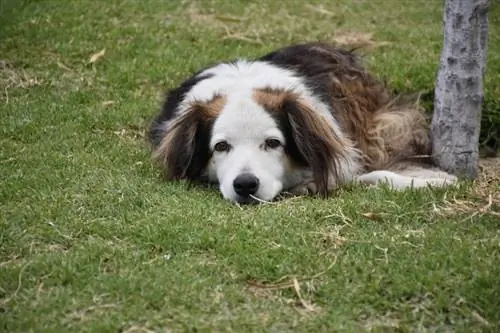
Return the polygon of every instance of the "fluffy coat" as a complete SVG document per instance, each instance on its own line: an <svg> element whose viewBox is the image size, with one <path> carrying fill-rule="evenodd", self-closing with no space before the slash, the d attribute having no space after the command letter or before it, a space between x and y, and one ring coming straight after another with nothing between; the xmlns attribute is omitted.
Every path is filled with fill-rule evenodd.
<svg viewBox="0 0 500 333"><path fill-rule="evenodd" d="M255 60L239 60L219 63L198 72L167 93L163 107L150 126L149 135L154 159L161 163L167 180L186 179L190 181L206 181L219 184L224 198L242 203L273 199L283 192L328 195L335 188L354 181L369 184L387 183L395 189L432 185L441 186L452 184L457 180L454 176L438 170L431 162L431 145L428 126L424 113L415 103L404 103L393 96L385 85L366 70L354 53L323 43L315 42L284 47Z"/></svg>

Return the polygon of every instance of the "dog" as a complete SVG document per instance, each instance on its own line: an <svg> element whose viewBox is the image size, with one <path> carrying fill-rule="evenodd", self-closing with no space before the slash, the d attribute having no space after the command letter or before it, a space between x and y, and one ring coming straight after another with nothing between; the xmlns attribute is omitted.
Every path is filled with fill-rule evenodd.
<svg viewBox="0 0 500 333"><path fill-rule="evenodd" d="M416 103L404 102L391 94L386 85L369 73L355 52L320 42L309 42L283 47L254 60L237 59L231 62L220 62L197 72L166 94L163 107L150 124L148 136L153 152L153 159L160 162L167 180L181 180L218 184L224 198L239 203L254 203L258 201L272 201L282 194L327 196L338 187L351 183L375 185L386 183L393 189L418 188L430 185L441 187L454 184L458 178L432 165L430 131L425 114Z"/></svg>

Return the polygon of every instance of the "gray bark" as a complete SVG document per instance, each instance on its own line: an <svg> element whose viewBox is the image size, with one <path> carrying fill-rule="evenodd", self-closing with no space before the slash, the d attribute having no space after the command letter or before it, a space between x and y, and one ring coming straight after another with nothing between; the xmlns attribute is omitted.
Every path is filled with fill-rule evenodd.
<svg viewBox="0 0 500 333"><path fill-rule="evenodd" d="M444 42L436 84L434 110L431 127L433 143L433 157L436 164L441 168L456 175L473 179L477 177L478 151L482 106L484 97L483 82L486 62L488 31L488 14L489 0L446 0L444 12Z"/></svg>

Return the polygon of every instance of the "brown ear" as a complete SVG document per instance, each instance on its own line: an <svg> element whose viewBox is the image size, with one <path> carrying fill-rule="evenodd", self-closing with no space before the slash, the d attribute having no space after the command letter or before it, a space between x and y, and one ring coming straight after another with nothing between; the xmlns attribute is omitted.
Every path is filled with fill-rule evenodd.
<svg viewBox="0 0 500 333"><path fill-rule="evenodd" d="M339 178L339 170L346 148L342 141L334 132L332 128L321 115L318 114L311 106L292 95L288 95L282 100L281 109L286 117L290 127L290 134L293 139L293 143L300 154L302 159L308 166L312 170L314 179L319 193L324 196L328 195L329 187L329 183L337 183Z"/></svg>
<svg viewBox="0 0 500 333"><path fill-rule="evenodd" d="M186 179L191 180L199 180L203 174L211 155L209 147L209 141L211 128L214 120L221 106L219 98L207 103L195 102L186 110L169 124L165 135L158 146L153 153L153 158L161 162L163 166L166 178L170 180Z"/></svg>

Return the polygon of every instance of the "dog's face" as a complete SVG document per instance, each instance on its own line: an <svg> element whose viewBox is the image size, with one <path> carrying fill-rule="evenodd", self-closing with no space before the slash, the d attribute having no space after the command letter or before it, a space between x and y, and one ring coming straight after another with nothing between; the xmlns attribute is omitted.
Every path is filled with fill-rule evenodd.
<svg viewBox="0 0 500 333"><path fill-rule="evenodd" d="M264 200L273 200L285 187L289 186L290 175L295 171L290 162L285 150L287 139L279 127L277 122L263 106L250 99L241 99L239 100L229 100L219 116L214 122L210 140L210 148L212 155L208 165L208 173L210 178L219 183L221 191L224 197L230 200L244 203L252 201L256 198Z"/></svg>
<svg viewBox="0 0 500 333"><path fill-rule="evenodd" d="M193 180L205 178L214 183L218 183L224 198L241 203L248 203L263 200L268 201L273 199L281 192L304 182L303 174L313 175L306 181L314 181L319 193L326 194L328 186L336 176L336 168L343 156L343 143L335 134L331 127L311 106L307 101L302 100L298 94L284 91L262 90L254 90L252 94L216 96L206 102L192 101L169 125L164 138L155 153L157 158L162 159L169 179L185 179Z"/></svg>

